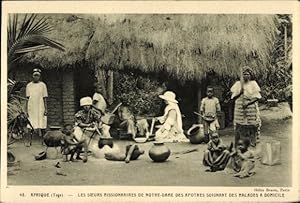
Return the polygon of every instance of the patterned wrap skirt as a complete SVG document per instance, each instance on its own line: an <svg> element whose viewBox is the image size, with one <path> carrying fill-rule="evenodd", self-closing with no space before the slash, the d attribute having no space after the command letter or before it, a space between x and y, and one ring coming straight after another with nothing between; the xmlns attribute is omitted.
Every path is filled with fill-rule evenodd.
<svg viewBox="0 0 300 203"><path fill-rule="evenodd" d="M251 146L255 146L256 144L256 139L257 131L259 123L258 114L256 103L254 103L250 105L245 109L243 109L243 100L248 103L249 99L245 97L241 97L236 100L235 104L234 115L235 135L235 145L240 138L246 137L250 139Z"/></svg>

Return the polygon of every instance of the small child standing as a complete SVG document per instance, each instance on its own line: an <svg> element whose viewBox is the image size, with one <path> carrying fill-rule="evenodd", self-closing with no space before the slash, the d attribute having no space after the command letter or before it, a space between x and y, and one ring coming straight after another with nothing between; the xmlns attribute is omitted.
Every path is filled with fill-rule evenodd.
<svg viewBox="0 0 300 203"><path fill-rule="evenodd" d="M209 135L213 132L218 130L220 126L218 120L217 115L221 110L219 99L213 96L214 95L214 91L213 87L209 86L208 85L206 95L207 93L207 97L203 98L201 102L200 111L201 116L202 114L204 129L205 137L209 137Z"/></svg>
<svg viewBox="0 0 300 203"><path fill-rule="evenodd" d="M252 152L248 149L250 145L250 141L247 137L242 139L238 140L237 147L237 149L230 154L231 158L227 168L231 168L235 174L232 176L242 178L249 177L255 174L254 170L255 166L255 161L253 152Z"/></svg>
<svg viewBox="0 0 300 203"><path fill-rule="evenodd" d="M77 153L76 160L82 160L84 161L82 162L87 162L87 145L85 141L86 140L78 141L73 133L74 133L74 129L72 125L70 124L66 124L63 126L62 133L64 134L62 152L64 157L64 161L68 161L68 156L70 153L70 161L74 161L74 157L75 153ZM80 153L83 147L84 151L84 157L85 158L81 159L80 154Z"/></svg>
<svg viewBox="0 0 300 203"><path fill-rule="evenodd" d="M204 151L203 164L204 166L211 167L205 171L207 171L214 172L220 170L224 170L224 169L226 166L230 157L230 153L226 148L222 141L219 137L218 133L214 132L211 136L211 140L208 142L208 146L207 150Z"/></svg>

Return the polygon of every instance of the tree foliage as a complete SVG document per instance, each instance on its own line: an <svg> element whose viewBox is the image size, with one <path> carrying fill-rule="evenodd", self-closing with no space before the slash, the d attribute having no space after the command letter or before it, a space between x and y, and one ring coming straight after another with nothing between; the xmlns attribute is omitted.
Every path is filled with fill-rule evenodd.
<svg viewBox="0 0 300 203"><path fill-rule="evenodd" d="M290 15L278 15L278 33L274 42L274 47L271 54L271 61L270 65L267 69L263 75L259 75L259 83L261 84L263 97L265 100L275 98L280 100L278 101L285 101L286 99L287 91L291 91L289 87L292 83L292 20Z"/></svg>
<svg viewBox="0 0 300 203"><path fill-rule="evenodd" d="M157 115L161 112L162 100L157 96L164 92L166 88L163 84L153 79L139 75L133 72L131 72L124 74L117 74L114 90L115 90L115 99L121 102L125 105L130 107L133 112L138 115L144 115L146 114Z"/></svg>

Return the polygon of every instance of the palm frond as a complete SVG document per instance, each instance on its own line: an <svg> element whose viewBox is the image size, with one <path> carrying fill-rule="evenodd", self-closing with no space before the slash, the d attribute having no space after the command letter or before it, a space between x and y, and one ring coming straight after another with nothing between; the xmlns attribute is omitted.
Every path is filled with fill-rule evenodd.
<svg viewBox="0 0 300 203"><path fill-rule="evenodd" d="M43 17L38 20L36 14L32 14L28 17L27 13L18 27L18 15L16 14L9 17L8 36L8 63L9 65L18 60L26 53L50 48L54 48L63 51L65 50L62 44L51 39L50 39L44 35L51 31L52 31L53 27L48 24L46 19Z"/></svg>
<svg viewBox="0 0 300 203"><path fill-rule="evenodd" d="M16 54L22 54L31 52L47 49L52 47L50 47L42 45L38 45L36 46L25 48L21 48L15 51Z"/></svg>
<svg viewBox="0 0 300 203"><path fill-rule="evenodd" d="M29 35L27 34L21 38L15 41L15 42L11 48L9 55L21 53L20 50L28 49L32 48L30 49L34 51L40 50L41 46L54 48L64 51L64 46L61 44L42 35L36 35L38 34L33 35Z"/></svg>

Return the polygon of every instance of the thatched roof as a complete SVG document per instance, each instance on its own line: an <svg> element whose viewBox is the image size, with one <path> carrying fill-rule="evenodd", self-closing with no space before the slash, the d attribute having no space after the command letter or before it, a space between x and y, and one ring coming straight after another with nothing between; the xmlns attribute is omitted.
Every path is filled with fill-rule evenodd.
<svg viewBox="0 0 300 203"><path fill-rule="evenodd" d="M128 68L137 69L147 72L159 71L163 70L180 79L201 79L207 71L213 70L219 74L234 75L239 74L239 68L243 65L249 64L259 71L264 70L269 64L269 55L273 45L273 41L276 33L276 15L210 15L174 15L159 14L153 15L127 15L76 15L80 18L73 17L70 21L70 15L49 15L49 22L57 27L51 35L54 39L64 44L66 48L65 54L53 49L45 50L33 53L27 60L40 64L44 67L48 68L72 64L85 60L101 68L118 69Z"/></svg>
<svg viewBox="0 0 300 203"><path fill-rule="evenodd" d="M26 55L25 60L38 64L45 68L55 68L68 65L73 65L73 64L82 62L85 58L85 54L89 44L89 38L92 34L94 29L92 21L88 19L74 19L74 16L70 15L56 14L54 15L46 14L45 17L48 23L53 26L53 30L47 36L52 39L62 43L65 47L65 52L58 51L54 49L48 49L35 52Z"/></svg>

